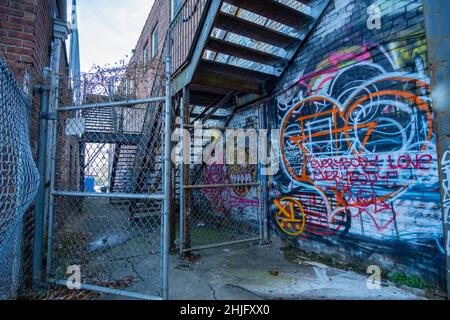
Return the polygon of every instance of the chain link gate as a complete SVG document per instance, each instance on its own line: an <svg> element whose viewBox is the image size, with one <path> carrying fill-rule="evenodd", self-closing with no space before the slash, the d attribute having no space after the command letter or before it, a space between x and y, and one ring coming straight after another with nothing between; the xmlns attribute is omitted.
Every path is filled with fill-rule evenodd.
<svg viewBox="0 0 450 320"><path fill-rule="evenodd" d="M47 278L50 283L66 286L80 281L79 288L103 293L151 300L168 299L169 209L169 184L166 173L170 165L170 125L172 115L170 93L170 77L166 77L165 97L113 102L105 102L59 108L56 117L56 129L52 137L53 150L47 257ZM170 76L170 58L166 58L166 76Z"/></svg>
<svg viewBox="0 0 450 320"><path fill-rule="evenodd" d="M258 164L236 165L227 164L226 152L224 152L224 163L205 164L196 164L200 155L214 136L226 136L228 130L247 129L256 130L260 127L258 122L244 128L233 128L232 123L223 128L219 125L207 125L200 127L190 124L189 118L190 108L185 103L184 99L181 99L181 129L189 131L189 135L195 139L199 133L202 137L201 142L194 143L190 157L194 164L184 165L180 173L180 244L180 251L184 253L218 247L257 241L264 242L266 220L263 213L262 186L260 179L260 169ZM245 152L247 156L254 145L246 144ZM205 136L197 130L208 130L211 132ZM259 119L259 114L255 114L255 119ZM186 148L183 137L182 145ZM186 151L181 150L181 155Z"/></svg>

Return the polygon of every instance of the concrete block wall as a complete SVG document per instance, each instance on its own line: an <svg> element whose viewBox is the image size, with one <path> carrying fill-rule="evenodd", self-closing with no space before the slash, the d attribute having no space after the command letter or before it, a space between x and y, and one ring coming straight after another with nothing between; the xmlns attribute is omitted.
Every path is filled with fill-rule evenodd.
<svg viewBox="0 0 450 320"><path fill-rule="evenodd" d="M340 263L357 266L364 270L371 265L379 266L384 276L394 272L418 276L433 288L445 288L445 269L442 216L440 202L438 169L431 97L422 1L360 0L333 0L278 85L276 94L268 103L270 127L280 129L278 152L280 156L280 172L270 179L270 216L274 232L286 242L305 251L312 252Z"/></svg>

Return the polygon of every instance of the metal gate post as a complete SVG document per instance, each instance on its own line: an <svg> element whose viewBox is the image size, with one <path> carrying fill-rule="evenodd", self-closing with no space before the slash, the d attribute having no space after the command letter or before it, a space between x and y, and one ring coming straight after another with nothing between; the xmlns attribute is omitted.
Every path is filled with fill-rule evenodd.
<svg viewBox="0 0 450 320"><path fill-rule="evenodd" d="M165 106L164 154L164 174L163 178L164 192L163 228L163 236L162 240L163 244L162 269L162 282L163 300L169 300L169 279L168 272L169 266L170 226L171 198L170 191L171 171L170 173L171 163L171 135L172 119L171 96L171 57L168 55L165 62L166 89Z"/></svg>
<svg viewBox="0 0 450 320"><path fill-rule="evenodd" d="M270 241L269 237L270 231L269 233L268 210L268 182L267 175L262 174L262 165L260 161L259 167L259 171L261 186L259 187L263 190L259 191L261 195L260 204L262 219L262 243L266 244L266 243ZM263 104L258 108L259 124L259 129L267 129L266 106L267 105ZM269 136L266 140L267 145L266 148L266 153L270 151L271 152Z"/></svg>
<svg viewBox="0 0 450 320"><path fill-rule="evenodd" d="M450 4L448 0L426 0L424 3L424 10L427 42L428 46L428 54L430 58L431 66L433 108L435 121L435 127L437 138L437 145L441 186L444 234L446 252L447 272L447 291L448 299L450 299L450 218L449 214L450 208L450 190L449 186L450 174L450 110L449 106L450 82L450 67L449 63L450 55L449 41L450 31L448 28L448 18L450 15Z"/></svg>
<svg viewBox="0 0 450 320"><path fill-rule="evenodd" d="M185 98L185 93L186 89L184 87L183 91L183 95L180 101L180 114L181 144L181 151L180 176L180 185L179 189L180 195L180 207L179 230L180 234L179 241L179 245L180 255L183 255L184 251L184 246L185 236L184 234L185 230L184 226L185 220L184 214L185 208L185 192L184 188L185 176L185 160L186 160L184 156L185 152L184 144L185 142L184 138L185 110L184 102Z"/></svg>
<svg viewBox="0 0 450 320"><path fill-rule="evenodd" d="M46 163L47 153L48 129L48 122L49 100L50 89L47 82L49 74L49 71L46 67L43 72L45 83L39 88L41 97L40 108L39 136L38 155L38 163L40 179L38 193L36 197L35 219L34 232L33 255L33 287L36 288L40 286L42 281L42 269L43 251L45 208L46 195L45 184Z"/></svg>
<svg viewBox="0 0 450 320"><path fill-rule="evenodd" d="M190 185L191 178L190 171L191 166L190 165L192 158L191 141L189 141L189 147L188 154L189 164L184 166L185 172L183 184L184 200L184 208L183 243L183 257L187 249L190 249L192 244L191 237L191 191L186 189L186 185ZM189 87L185 87L183 91L184 111L183 117L184 117L184 128L188 128L191 122L190 115L191 111L190 106L190 91Z"/></svg>

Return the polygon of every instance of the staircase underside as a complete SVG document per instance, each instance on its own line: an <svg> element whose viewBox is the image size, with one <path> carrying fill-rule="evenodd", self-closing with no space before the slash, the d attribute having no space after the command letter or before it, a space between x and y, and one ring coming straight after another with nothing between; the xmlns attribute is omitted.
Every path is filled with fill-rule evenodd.
<svg viewBox="0 0 450 320"><path fill-rule="evenodd" d="M213 108L221 101L220 109L234 109L250 103L269 94L274 90L277 80L282 75L307 35L316 24L321 15L330 1L326 0L225 0L211 2L205 13L205 20L192 53L190 63L182 70L178 70L174 79L174 86L176 92L185 87L189 87L190 95L190 105L202 106L206 109ZM214 118L216 114L211 114L210 119Z"/></svg>

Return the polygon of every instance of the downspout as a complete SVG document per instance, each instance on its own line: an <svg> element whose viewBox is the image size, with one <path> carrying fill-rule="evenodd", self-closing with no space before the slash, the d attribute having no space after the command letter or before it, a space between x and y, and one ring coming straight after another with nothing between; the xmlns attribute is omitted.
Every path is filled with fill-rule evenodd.
<svg viewBox="0 0 450 320"><path fill-rule="evenodd" d="M59 106L60 77L59 75L61 60L61 54L63 42L67 37L68 33L68 22L60 19L54 19L54 26L53 30L54 42L54 54L51 65L52 65L50 94L49 115L48 132L47 147L48 153L46 159L46 170L45 181L46 191L45 193L48 200L46 204L46 212L48 212L48 232L47 255L47 274L50 273L52 257L53 234L54 214L54 200L51 192L54 191L55 183L56 154L57 118L57 110Z"/></svg>
<svg viewBox="0 0 450 320"><path fill-rule="evenodd" d="M50 192L51 168L50 166L52 157L51 153L53 146L50 138L55 130L56 109L58 104L59 96L59 68L61 60L61 54L62 42L65 38L67 34L67 23L63 20L55 19L54 24L51 60L50 63L50 68L45 68L43 72L44 81L44 85L38 88L41 93L39 135L38 168L40 176L40 182L36 202L34 232L33 253L33 268L32 272L33 284L33 288L38 288L42 283L43 246L46 213L50 207ZM48 86L49 74L50 72L50 87Z"/></svg>
<svg viewBox="0 0 450 320"><path fill-rule="evenodd" d="M39 130L38 153L38 168L40 179L38 191L36 198L35 218L34 227L33 260L33 288L36 289L41 285L42 275L43 243L44 223L44 219L46 192L45 176L46 172L47 145L48 129L48 114L50 89L48 85L49 69L45 67L43 74L44 84L36 88L40 94L40 115Z"/></svg>

